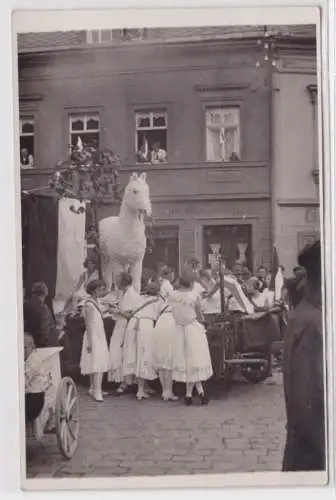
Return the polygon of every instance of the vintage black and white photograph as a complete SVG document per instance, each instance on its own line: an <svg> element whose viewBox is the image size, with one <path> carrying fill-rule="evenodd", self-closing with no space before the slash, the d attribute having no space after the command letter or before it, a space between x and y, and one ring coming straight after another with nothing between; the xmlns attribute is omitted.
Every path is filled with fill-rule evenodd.
<svg viewBox="0 0 336 500"><path fill-rule="evenodd" d="M171 487L179 477L241 474L258 473L325 472L327 468L324 340L323 334L320 205L323 190L320 182L322 133L318 24L275 24L225 24L225 18L208 25L115 27L111 13L111 29L87 29L22 31L17 33L18 96L17 109L17 162L20 175L23 313L21 362L24 439L24 486L30 489L37 479L78 479L113 478L170 477Z"/></svg>

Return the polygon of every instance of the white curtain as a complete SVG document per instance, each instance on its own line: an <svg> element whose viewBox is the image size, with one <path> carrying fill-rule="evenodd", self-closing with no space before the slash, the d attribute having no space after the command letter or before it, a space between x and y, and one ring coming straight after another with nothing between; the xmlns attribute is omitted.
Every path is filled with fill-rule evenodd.
<svg viewBox="0 0 336 500"><path fill-rule="evenodd" d="M85 211L81 213L75 213L70 208L72 205L76 210L81 206L80 202L73 199L63 198L59 200L58 213L58 240L57 263L57 276L54 304L54 310L56 314L62 310L66 299L70 296L74 289L83 270L83 262L86 256L85 223L86 218ZM85 209L85 203L81 204Z"/></svg>
<svg viewBox="0 0 336 500"><path fill-rule="evenodd" d="M219 108L217 109L208 109L206 113L206 136L207 158L208 161L230 161L232 153L236 153L239 158L240 156L240 117L239 108Z"/></svg>

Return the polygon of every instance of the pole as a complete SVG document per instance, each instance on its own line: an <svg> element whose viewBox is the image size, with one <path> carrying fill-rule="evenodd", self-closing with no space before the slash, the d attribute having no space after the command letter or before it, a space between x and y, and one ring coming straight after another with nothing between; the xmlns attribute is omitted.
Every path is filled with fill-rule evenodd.
<svg viewBox="0 0 336 500"><path fill-rule="evenodd" d="M224 278L222 264L222 257L220 253L219 255L219 262L220 270L219 268L220 280L220 299L221 309L221 313L224 314L225 310L225 305L224 286Z"/></svg>

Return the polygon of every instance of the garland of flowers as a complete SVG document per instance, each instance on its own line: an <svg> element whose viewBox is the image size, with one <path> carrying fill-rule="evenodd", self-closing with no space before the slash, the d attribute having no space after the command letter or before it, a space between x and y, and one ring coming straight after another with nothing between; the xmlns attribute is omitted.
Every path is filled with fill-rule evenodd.
<svg viewBox="0 0 336 500"><path fill-rule="evenodd" d="M71 205L70 210L78 214L86 211L90 214L92 223L87 229L86 235L86 239L92 241L95 245L95 250L98 256L100 255L99 246L99 220L98 211L104 200L107 198L113 203L121 203L121 194L119 182L119 171L121 164L121 159L115 152L107 148L100 149L95 142L83 143L79 137L77 143L78 144L69 146L69 156L67 160L58 162L55 167L55 170L49 181L49 186L58 198L66 197L77 199L79 202L88 201L85 206L81 205L78 207ZM99 272L101 277L101 266L99 260Z"/></svg>

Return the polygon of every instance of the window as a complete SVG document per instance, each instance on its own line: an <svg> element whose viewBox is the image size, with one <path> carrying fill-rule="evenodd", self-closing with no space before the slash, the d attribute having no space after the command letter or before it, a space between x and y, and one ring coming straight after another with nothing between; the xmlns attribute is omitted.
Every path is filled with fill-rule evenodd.
<svg viewBox="0 0 336 500"><path fill-rule="evenodd" d="M240 161L240 111L239 107L222 107L220 108L208 108L206 111L206 147L207 161L222 161L226 162L231 161Z"/></svg>
<svg viewBox="0 0 336 500"><path fill-rule="evenodd" d="M122 35L123 39L130 40L141 40L145 38L146 36L146 30L145 28L135 29L131 28L133 29L124 28L126 29L122 29Z"/></svg>
<svg viewBox="0 0 336 500"><path fill-rule="evenodd" d="M86 32L86 37L87 43L91 44L95 44L106 43L111 42L113 38L113 31L111 30L92 30Z"/></svg>
<svg viewBox="0 0 336 500"><path fill-rule="evenodd" d="M30 168L34 166L35 148L35 122L34 117L30 116L26 117L20 117L20 150L21 168Z"/></svg>
<svg viewBox="0 0 336 500"><path fill-rule="evenodd" d="M83 144L91 144L98 148L99 148L100 134L100 120L98 115L94 114L89 114L87 115L73 115L69 117L69 123L70 139L69 144L73 146L77 144L79 137Z"/></svg>
<svg viewBox="0 0 336 500"><path fill-rule="evenodd" d="M221 254L225 260L228 268L232 269L235 265L239 263L252 269L252 225L216 225L214 226L205 226L203 234L204 262L205 267L209 267L215 263L214 254L214 247L218 247Z"/></svg>
<svg viewBox="0 0 336 500"><path fill-rule="evenodd" d="M156 110L158 111L144 112L137 112L135 117L136 125L136 137L135 144L137 155L137 163L162 163L167 161L167 113L163 110Z"/></svg>

